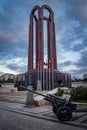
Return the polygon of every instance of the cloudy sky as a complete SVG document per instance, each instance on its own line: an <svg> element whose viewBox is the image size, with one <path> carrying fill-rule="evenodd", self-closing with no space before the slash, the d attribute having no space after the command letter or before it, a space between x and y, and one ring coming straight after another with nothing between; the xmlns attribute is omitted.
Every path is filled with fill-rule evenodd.
<svg viewBox="0 0 87 130"><path fill-rule="evenodd" d="M54 12L54 16L56 32L56 39L57 55L58 69L63 72L67 72L73 76L78 77L82 76L85 73L87 73L87 0L0 0L0 75L4 73L12 73L16 74L25 72L27 71L27 67L28 43L28 34L29 16L32 9L35 5L43 6L41 5L45 4L49 5L52 8Z"/></svg>

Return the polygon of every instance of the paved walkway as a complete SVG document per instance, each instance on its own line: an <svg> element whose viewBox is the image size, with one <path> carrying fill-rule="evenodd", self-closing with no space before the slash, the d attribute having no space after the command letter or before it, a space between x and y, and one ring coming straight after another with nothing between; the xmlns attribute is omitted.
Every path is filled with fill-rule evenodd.
<svg viewBox="0 0 87 130"><path fill-rule="evenodd" d="M20 91L22 92L12 91L4 91L3 88L0 88L0 109L8 111L12 111L12 112L26 115L31 116L33 117L42 119L54 122L58 122L59 124L59 122L56 116L52 111L52 106L42 106L38 107L34 105L35 106L27 106L25 105L26 101L26 92ZM73 113L73 116L71 120L67 122L65 122L65 124L75 126L81 128L87 129L87 112L83 113L85 112L81 113ZM86 105L85 107L87 107ZM84 109L84 106L83 107Z"/></svg>
<svg viewBox="0 0 87 130"><path fill-rule="evenodd" d="M43 119L49 121L56 122L60 123L60 120L59 122L56 116L52 111L52 106L43 106L39 107L35 106L27 106L24 104L16 103L6 102L0 101L0 109L13 112L16 113L17 113L33 117ZM87 129L87 113L83 113L85 112L81 113L73 113L73 116L71 120L67 122L63 123L65 124L74 126L82 128Z"/></svg>

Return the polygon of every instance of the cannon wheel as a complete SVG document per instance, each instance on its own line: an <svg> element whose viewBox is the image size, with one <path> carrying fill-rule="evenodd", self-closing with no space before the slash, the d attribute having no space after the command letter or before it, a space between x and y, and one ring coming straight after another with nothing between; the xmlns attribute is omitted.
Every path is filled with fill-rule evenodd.
<svg viewBox="0 0 87 130"><path fill-rule="evenodd" d="M55 103L53 106L53 111L56 115L57 109L57 105Z"/></svg>
<svg viewBox="0 0 87 130"><path fill-rule="evenodd" d="M61 121L69 121L71 118L72 117L72 113L69 107L63 106L61 107L59 107L56 114L58 119Z"/></svg>

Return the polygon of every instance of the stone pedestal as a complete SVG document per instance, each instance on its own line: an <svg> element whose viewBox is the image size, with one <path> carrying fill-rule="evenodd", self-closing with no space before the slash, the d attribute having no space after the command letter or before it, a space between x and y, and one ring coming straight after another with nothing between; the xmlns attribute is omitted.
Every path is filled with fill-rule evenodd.
<svg viewBox="0 0 87 130"><path fill-rule="evenodd" d="M37 91L41 91L42 90L41 81L39 79L37 82Z"/></svg>
<svg viewBox="0 0 87 130"><path fill-rule="evenodd" d="M27 91L26 104L27 105L34 105L33 93L29 91ZM32 90L32 86L27 86L29 87L27 88Z"/></svg>

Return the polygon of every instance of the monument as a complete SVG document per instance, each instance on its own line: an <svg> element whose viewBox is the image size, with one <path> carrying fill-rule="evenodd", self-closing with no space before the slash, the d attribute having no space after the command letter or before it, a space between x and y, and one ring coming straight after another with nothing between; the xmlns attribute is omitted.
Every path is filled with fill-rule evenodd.
<svg viewBox="0 0 87 130"><path fill-rule="evenodd" d="M40 64L41 61L42 70L44 67L44 19L47 23L47 44L48 50L47 48L48 52L47 51L48 55L48 59L46 60L52 60L53 57L54 63L55 61L54 68L56 71L57 69L57 65L56 50L55 32L54 14L51 8L47 5L43 5L42 7L36 6L32 9L30 16L29 32L29 48L28 53L29 51L28 58L28 71L32 71L31 72L35 69L38 69L38 63ZM35 31L33 27L34 27L34 20L35 20L36 36L35 42L36 46L35 50L36 48L36 52L35 67L34 69L34 62L33 64L34 58L34 31ZM49 16L47 19L47 17L43 15L44 9L48 11L49 12ZM37 16L35 14L36 11L38 11L38 19ZM52 68L52 64L50 64L50 68ZM48 67L49 69L49 66Z"/></svg>
<svg viewBox="0 0 87 130"><path fill-rule="evenodd" d="M37 89L39 85L39 88L40 86L42 90L51 90L62 85L63 86L71 87L71 77L70 75L59 71L57 67L57 63L56 48L56 43L55 28L54 17L54 13L52 9L48 5L47 5L40 6L35 6L32 10L30 14L29 32L29 44L28 51L28 70L26 74L26 86L30 85L33 86L33 89ZM47 13L49 15L46 15L46 11ZM31 77L31 81L30 79L29 77ZM45 29L46 31L46 32L44 31ZM46 40L45 38L46 36ZM46 56L45 54L46 52Z"/></svg>

